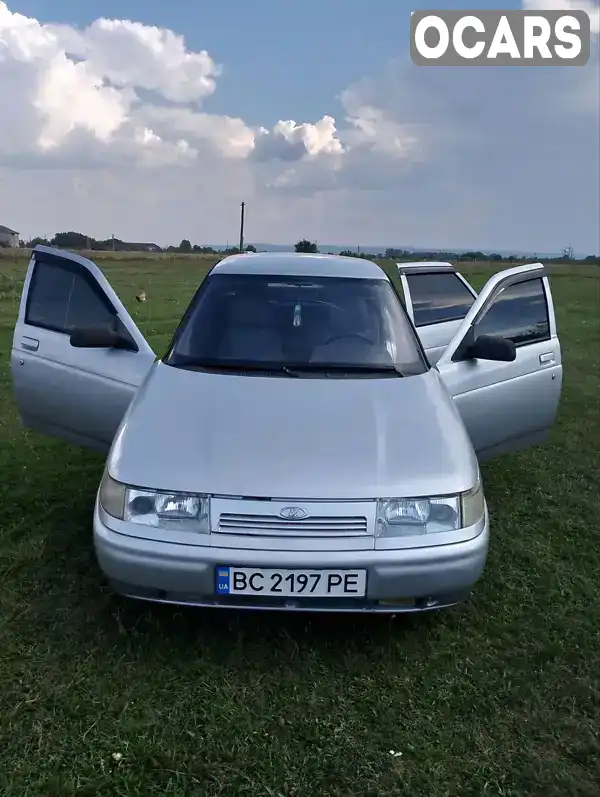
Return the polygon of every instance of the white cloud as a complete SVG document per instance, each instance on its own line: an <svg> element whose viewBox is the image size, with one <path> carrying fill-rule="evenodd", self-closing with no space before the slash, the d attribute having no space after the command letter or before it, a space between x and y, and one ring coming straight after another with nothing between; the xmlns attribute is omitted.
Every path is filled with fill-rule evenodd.
<svg viewBox="0 0 600 797"><path fill-rule="evenodd" d="M89 129L100 141L107 142L126 120L133 98L132 94L104 85L102 78L84 62L74 63L62 53L57 53L46 64L46 68L39 76L33 104L44 120L37 141L41 150L55 149L75 128Z"/></svg>
<svg viewBox="0 0 600 797"><path fill-rule="evenodd" d="M187 107L165 107L147 105L139 108L136 113L136 119L150 126L153 131L164 137L179 136L194 146L210 145L223 156L235 158L245 158L254 149L256 133L239 118L220 116L195 111Z"/></svg>
<svg viewBox="0 0 600 797"><path fill-rule="evenodd" d="M126 20L112 20L100 18L80 32L68 26L50 26L60 44L70 54L83 59L90 70L120 87L138 87L155 91L167 99L176 102L198 101L215 91L215 79L221 72L221 67L215 64L206 51L191 53L187 51L184 37L169 30Z"/></svg>
<svg viewBox="0 0 600 797"><path fill-rule="evenodd" d="M294 120L278 121L271 131L262 128L258 131L255 141L254 158L259 161L275 160L284 161L298 161L305 157L311 159L324 155L338 156L344 154L344 149L339 139L334 118L326 115L314 124L308 123L297 124Z"/></svg>
<svg viewBox="0 0 600 797"><path fill-rule="evenodd" d="M271 130L249 127L242 119L200 112L198 105L214 92L221 69L206 52L188 52L184 38L172 31L127 20L99 19L80 31L69 25L40 24L37 20L13 12L0 0L0 91L14 98L8 120L0 126L0 159L6 164L12 157L21 167L28 157L36 165L45 156L49 164L67 164L70 156L81 167L87 154L89 165L131 162L140 166L189 165L204 150L220 156L242 159L252 155L259 160L297 160L344 153L332 117L325 116L314 124L280 120ZM156 101L142 100L140 90L155 93Z"/></svg>
<svg viewBox="0 0 600 797"><path fill-rule="evenodd" d="M90 62L83 60L76 61L68 56L60 40L65 29L54 29L22 15L13 13L0 1L0 87L2 94L13 98L0 129L0 154L6 156L31 154L34 158L45 152L51 154L67 142L74 132L86 131L91 139L105 145L111 143L124 129L128 132L129 141L135 142L139 132L129 124L131 112L136 99L135 91L129 87L119 88L107 84L105 75Z"/></svg>
<svg viewBox="0 0 600 797"><path fill-rule="evenodd" d="M398 159L412 158L416 156L416 150L419 142L417 136L411 132L409 127L391 116L379 107L361 103L360 97L351 89L347 89L340 94L340 99L347 113L346 120L351 126L350 130L345 131L344 139L351 148L365 148Z"/></svg>

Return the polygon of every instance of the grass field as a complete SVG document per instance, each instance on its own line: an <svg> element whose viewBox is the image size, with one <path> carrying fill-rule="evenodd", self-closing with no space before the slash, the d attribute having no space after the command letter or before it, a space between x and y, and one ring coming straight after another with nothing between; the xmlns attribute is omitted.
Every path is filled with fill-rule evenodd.
<svg viewBox="0 0 600 797"><path fill-rule="evenodd" d="M9 354L25 262L0 258L0 344L2 348L0 438L2 516L0 527L0 794L4 797L124 797L128 795L176 797L477 797L481 796L596 797L600 792L600 480L600 268L558 268L551 277L565 364L564 394L556 427L546 447L510 456L483 468L492 525L492 544L487 570L470 603L444 613L409 617L293 616L202 611L130 602L110 594L94 560L90 516L103 465L102 458L21 430L11 396ZM178 319L212 262L204 258L102 259L104 271L158 353L164 349ZM476 266L466 271L479 288L490 272ZM144 287L149 301L137 306L133 297Z"/></svg>

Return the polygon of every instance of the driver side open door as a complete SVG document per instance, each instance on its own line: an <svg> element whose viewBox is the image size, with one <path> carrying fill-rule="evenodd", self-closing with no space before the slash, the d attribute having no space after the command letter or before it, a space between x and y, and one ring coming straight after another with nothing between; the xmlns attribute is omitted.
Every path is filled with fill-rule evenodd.
<svg viewBox="0 0 600 797"><path fill-rule="evenodd" d="M480 461L541 442L545 439L556 418L562 388L562 359L549 280L543 265L539 263L505 270L497 274L489 280L473 304L435 366L458 408ZM515 358L510 361L483 360L469 356L469 348L481 335L499 337L512 341L515 347Z"/></svg>
<svg viewBox="0 0 600 797"><path fill-rule="evenodd" d="M39 245L33 251L24 284L13 341L11 364L14 395L23 425L27 428L102 452L108 452L117 429L134 395L148 373L155 359L154 353L97 265L85 257ZM109 328L118 332L121 340L120 347L76 347L71 344L71 334L75 329L90 328Z"/></svg>

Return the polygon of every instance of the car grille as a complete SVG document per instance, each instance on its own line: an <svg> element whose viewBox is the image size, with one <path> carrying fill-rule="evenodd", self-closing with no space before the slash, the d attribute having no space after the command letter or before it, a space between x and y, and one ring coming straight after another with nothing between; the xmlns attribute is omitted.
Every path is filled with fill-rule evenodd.
<svg viewBox="0 0 600 797"><path fill-rule="evenodd" d="M284 519L274 514L253 514L221 513L219 517L218 529L221 533L268 535L278 536L285 535L309 536L320 537L333 535L338 536L362 536L368 533L367 517L363 516L309 516L300 520L296 519L292 520Z"/></svg>

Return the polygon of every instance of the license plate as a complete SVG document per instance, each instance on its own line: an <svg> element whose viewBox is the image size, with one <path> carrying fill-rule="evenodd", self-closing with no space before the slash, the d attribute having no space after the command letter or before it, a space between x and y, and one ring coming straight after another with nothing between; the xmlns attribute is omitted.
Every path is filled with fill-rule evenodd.
<svg viewBox="0 0 600 797"><path fill-rule="evenodd" d="M312 570L290 569L270 569L221 566L216 568L216 593L222 595L243 595L285 597L364 597L366 593L366 570Z"/></svg>

